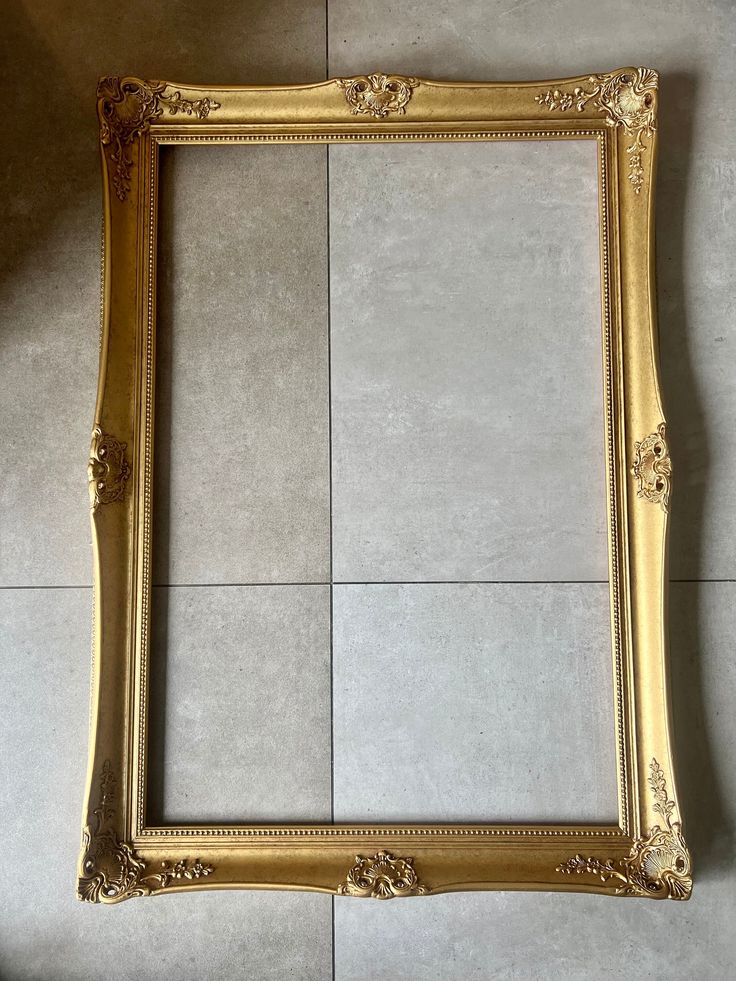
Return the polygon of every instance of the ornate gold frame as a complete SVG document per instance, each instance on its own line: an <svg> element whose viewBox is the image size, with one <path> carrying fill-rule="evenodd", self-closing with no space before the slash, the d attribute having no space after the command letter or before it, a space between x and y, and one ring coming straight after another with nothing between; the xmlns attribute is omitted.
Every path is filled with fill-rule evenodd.
<svg viewBox="0 0 736 981"><path fill-rule="evenodd" d="M682 834L674 784L666 659L666 554L671 472L659 383L655 302L653 204L656 149L657 73L640 67L602 74L548 82L500 83L447 83L378 73L303 86L203 88L114 77L101 78L97 91L104 184L103 289L99 386L89 468L95 575L95 615L91 746L77 893L82 900L114 903L135 896L195 888L285 888L381 898L492 888L566 890L685 900L692 890L690 858ZM598 148L611 616L620 821L613 826L385 825L151 827L146 822L146 761L151 539L158 165L161 144L522 139L592 139Z"/></svg>

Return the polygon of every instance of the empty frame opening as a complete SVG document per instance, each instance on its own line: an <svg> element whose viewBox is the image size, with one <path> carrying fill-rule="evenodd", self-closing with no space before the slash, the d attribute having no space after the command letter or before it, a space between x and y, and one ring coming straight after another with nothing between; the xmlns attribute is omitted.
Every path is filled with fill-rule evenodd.
<svg viewBox="0 0 736 981"><path fill-rule="evenodd" d="M595 140L162 147L159 227L149 823L617 821L616 773L609 623L596 152Z"/></svg>

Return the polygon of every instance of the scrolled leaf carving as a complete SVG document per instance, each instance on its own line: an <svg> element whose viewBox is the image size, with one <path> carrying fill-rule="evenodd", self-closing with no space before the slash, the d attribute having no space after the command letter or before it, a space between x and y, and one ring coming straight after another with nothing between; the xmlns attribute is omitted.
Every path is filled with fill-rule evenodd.
<svg viewBox="0 0 736 981"><path fill-rule="evenodd" d="M207 97L195 100L184 100L178 91L166 94L167 83L146 81L130 76L108 76L100 79L97 90L98 110L101 144L107 149L113 168L113 186L119 200L124 201L130 188L131 170L133 162L128 149L131 143L149 127L152 120L161 115L165 106L172 115L180 112L203 119L220 107L219 103Z"/></svg>
<svg viewBox="0 0 736 981"><path fill-rule="evenodd" d="M413 895L423 895L429 893L429 888L420 883L411 858L396 858L389 852L381 850L371 858L356 856L356 864L349 870L346 881L338 885L337 894L378 899L382 900Z"/></svg>
<svg viewBox="0 0 736 981"><path fill-rule="evenodd" d="M135 852L129 844L120 840L114 828L116 780L109 760L106 760L100 773L98 806L93 810L94 822L84 828L77 891L78 899L86 902L112 904L131 898L150 895L152 890L165 888L177 880L192 880L207 876L214 872L214 867L198 860L181 859L174 863L164 862L159 872L153 872Z"/></svg>
<svg viewBox="0 0 736 981"><path fill-rule="evenodd" d="M652 69L640 67L632 70L626 69L603 75L593 75L588 78L588 87L577 86L571 91L549 89L535 96L535 101L549 110L565 112L573 110L582 112L590 102L598 110L605 114L607 123L611 126L621 126L634 141L626 148L629 159L629 172L628 179L636 194L640 194L644 183L644 170L641 157L646 149L646 139L652 136L656 128L656 93L658 86L658 74Z"/></svg>
<svg viewBox="0 0 736 981"><path fill-rule="evenodd" d="M654 795L654 808L663 818L664 826L655 825L644 838L635 839L628 858L603 860L590 856L576 855L557 867L557 871L564 874L587 874L596 876L604 883L613 882L616 895L644 897L658 899L687 900L692 892L691 858L681 830L681 824L670 819L676 806L667 793L664 771L654 758L650 765L649 783Z"/></svg>
<svg viewBox="0 0 736 981"><path fill-rule="evenodd" d="M662 422L657 428L656 432L649 435L643 440L634 444L635 456L631 471L638 483L638 496L659 505L665 513L669 513L672 471L672 466L666 438L666 426Z"/></svg>
<svg viewBox="0 0 736 981"><path fill-rule="evenodd" d="M200 119L208 117L211 111L217 110L221 104L214 100L207 97L195 100L185 100L178 90L168 95L160 93L158 97L160 104L167 109L170 114L174 115L180 112L190 116L195 116Z"/></svg>
<svg viewBox="0 0 736 981"><path fill-rule="evenodd" d="M176 880L194 880L209 876L214 870L212 866L204 864L198 858L191 862L187 859L182 859L173 864L164 861L159 872L148 877L154 881L163 889Z"/></svg>
<svg viewBox="0 0 736 981"><path fill-rule="evenodd" d="M349 78L336 79L338 84L344 91L346 99L353 114L367 114L379 119L385 117L390 113L404 114L413 91L419 84L417 78L377 73Z"/></svg>
<svg viewBox="0 0 736 981"><path fill-rule="evenodd" d="M80 900L95 903L113 903L135 896L150 895L150 888L142 877L146 867L144 862L137 858L129 845L120 841L112 829L93 831L88 825L83 832L83 853L82 868L78 883L77 895Z"/></svg>
<svg viewBox="0 0 736 981"><path fill-rule="evenodd" d="M93 431L88 469L91 505L94 511L99 505L106 504L121 500L124 496L126 483L131 471L125 455L127 444L102 431L97 425Z"/></svg>

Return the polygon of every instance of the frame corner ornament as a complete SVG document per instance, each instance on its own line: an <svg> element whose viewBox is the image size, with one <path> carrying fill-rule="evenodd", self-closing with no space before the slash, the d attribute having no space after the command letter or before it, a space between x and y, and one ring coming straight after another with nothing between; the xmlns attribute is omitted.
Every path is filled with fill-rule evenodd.
<svg viewBox="0 0 736 981"><path fill-rule="evenodd" d="M654 795L654 810L664 818L664 827L655 824L644 838L638 838L633 842L629 857L603 860L578 854L556 868L557 872L568 875L587 874L597 876L604 884L613 883L615 895L678 900L689 900L692 890L691 857L682 833L680 822L671 821L676 802L669 798L663 769L656 759L651 759L649 785Z"/></svg>
<svg viewBox="0 0 736 981"><path fill-rule="evenodd" d="M641 157L646 149L645 138L653 135L656 129L656 92L658 88L658 73L652 69L640 67L634 69L622 69L608 74L588 76L587 83L589 90L578 85L572 90L548 89L536 95L535 101L549 110L565 112L572 110L582 112L591 101L594 108L605 114L607 124L613 127L620 126L634 140L626 149L629 160L628 180L638 196L644 186L644 169Z"/></svg>
<svg viewBox="0 0 736 981"><path fill-rule="evenodd" d="M344 90L346 101L350 105L352 114L365 114L377 118L384 118L390 113L404 115L414 89L420 84L418 78L377 73L353 77L336 79L338 86Z"/></svg>
<svg viewBox="0 0 736 981"><path fill-rule="evenodd" d="M666 439L666 423L660 423L655 432L634 444L635 454L631 472L638 482L638 496L661 506L664 513L669 513L671 488L672 467L669 449Z"/></svg>
<svg viewBox="0 0 736 981"><path fill-rule="evenodd" d="M413 858L396 858L388 851L380 850L371 859L357 855L354 866L349 870L345 881L338 886L336 894L383 900L414 895L427 895L431 890L420 882L413 866Z"/></svg>
<svg viewBox="0 0 736 981"><path fill-rule="evenodd" d="M88 465L88 475L91 505L92 510L96 511L100 505L122 500L124 496L127 481L132 471L125 454L127 444L102 431L101 426L94 426Z"/></svg>
<svg viewBox="0 0 736 981"><path fill-rule="evenodd" d="M116 780L110 761L106 760L100 773L98 805L93 812L94 824L84 826L77 887L77 898L84 902L114 904L130 898L150 895L153 890L164 889L176 880L193 880L208 876L214 872L214 867L201 862L198 858L191 862L187 859L181 859L174 863L162 862L160 872L152 872L129 844L120 840L114 828L115 808L114 808Z"/></svg>
<svg viewBox="0 0 736 981"><path fill-rule="evenodd" d="M133 164L128 148L132 142L149 128L152 120L161 115L165 105L171 115L181 113L203 119L211 112L220 108L220 103L208 97L191 100L184 99L178 90L165 95L167 83L146 81L132 76L106 76L99 79L97 90L97 100L101 145L108 149L111 162L114 166L113 185L116 195L120 201L124 201L131 186L131 172Z"/></svg>

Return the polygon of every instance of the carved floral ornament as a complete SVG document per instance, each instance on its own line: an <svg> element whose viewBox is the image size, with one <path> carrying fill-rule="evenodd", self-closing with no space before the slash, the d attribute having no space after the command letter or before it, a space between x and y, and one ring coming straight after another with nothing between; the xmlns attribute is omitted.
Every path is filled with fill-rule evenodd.
<svg viewBox="0 0 736 981"><path fill-rule="evenodd" d="M679 900L689 899L692 889L691 859L679 823L671 820L676 803L668 798L664 770L654 758L650 765L649 784L655 798L654 809L664 820L664 827L655 824L646 837L635 840L628 857L616 860L612 859L603 860L593 857L585 857L579 854L557 867L557 871L566 874L584 874L595 875L604 883L613 882L616 895Z"/></svg>
<svg viewBox="0 0 736 981"><path fill-rule="evenodd" d="M428 887L420 883L411 858L395 858L390 852L380 851L371 858L356 856L356 864L349 870L346 880L337 887L337 894L357 897L372 898L383 900L414 895L424 895L430 892Z"/></svg>
<svg viewBox="0 0 736 981"><path fill-rule="evenodd" d="M117 197L124 202L130 187L132 159L127 149L133 141L149 127L151 120L161 115L165 106L172 115L181 113L203 119L211 112L220 108L220 103L207 97L195 100L182 99L179 90L166 94L166 83L144 81L134 77L107 76L99 80L97 91L101 143L108 151L113 168L113 184Z"/></svg>
<svg viewBox="0 0 736 981"><path fill-rule="evenodd" d="M88 470L91 505L94 511L102 504L106 504L121 500L124 495L126 483L131 471L125 455L127 444L103 432L97 425L93 431Z"/></svg>
<svg viewBox="0 0 736 981"><path fill-rule="evenodd" d="M586 88L576 87L571 91L553 90L549 89L535 96L535 101L549 110L565 112L572 110L582 112L590 101L597 110L606 114L606 123L612 127L621 126L634 141L626 148L629 159L629 172L628 179L636 194L640 193L644 184L644 170L641 157L646 149L646 138L652 136L656 128L656 93L658 85L658 76L655 71L641 67L635 69L618 71L610 74L589 76Z"/></svg>
<svg viewBox="0 0 736 981"><path fill-rule="evenodd" d="M88 825L84 828L77 893L77 897L82 901L97 903L117 903L130 898L150 895L153 890L165 888L178 880L193 880L208 876L214 872L214 868L196 859L192 862L188 859L181 859L175 863L163 862L158 872L153 872L128 844L119 840L114 829L116 780L109 760L104 763L100 774L98 807L93 812L95 819L93 826Z"/></svg>
<svg viewBox="0 0 736 981"><path fill-rule="evenodd" d="M656 432L649 435L643 440L634 444L635 456L631 470L638 483L638 496L661 506L665 513L669 513L672 470L670 455L666 439L666 426L661 422Z"/></svg>
<svg viewBox="0 0 736 981"><path fill-rule="evenodd" d="M366 114L378 118L384 118L390 113L404 114L413 91L419 84L417 78L377 73L349 78L336 79L338 84L344 91L346 99L353 114Z"/></svg>

